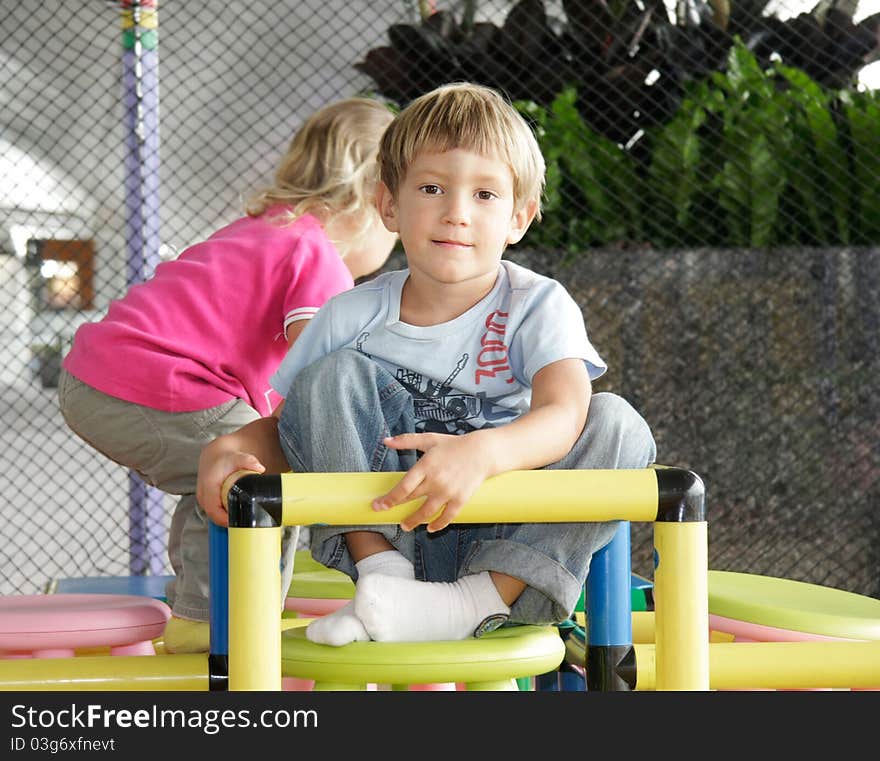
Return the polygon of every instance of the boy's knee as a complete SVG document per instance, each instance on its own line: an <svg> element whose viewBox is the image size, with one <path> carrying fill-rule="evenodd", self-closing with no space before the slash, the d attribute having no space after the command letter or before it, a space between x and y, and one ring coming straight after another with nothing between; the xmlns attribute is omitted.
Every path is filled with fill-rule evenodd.
<svg viewBox="0 0 880 761"><path fill-rule="evenodd" d="M353 349L340 349L318 359L298 373L292 384L291 389L314 388L316 384L325 384L348 377L351 370L364 362L369 360L363 355Z"/></svg>
<svg viewBox="0 0 880 761"><path fill-rule="evenodd" d="M590 402L589 415L601 418L604 423L614 425L622 430L632 429L637 430L647 428L647 424L639 413L633 408L631 404L619 395L608 392L600 392L592 395Z"/></svg>
<svg viewBox="0 0 880 761"><path fill-rule="evenodd" d="M656 448L652 433L649 426L642 416L624 398L609 392L601 392L593 395L590 402L589 414L596 424L610 428L615 434L618 439L640 444L645 448L648 462L653 462L656 452Z"/></svg>
<svg viewBox="0 0 880 761"><path fill-rule="evenodd" d="M373 364L369 358L352 349L340 349L322 357L306 367L296 375L286 395L287 400L306 400L306 407L313 407L323 400L345 398L352 387L356 388L363 385L364 374Z"/></svg>

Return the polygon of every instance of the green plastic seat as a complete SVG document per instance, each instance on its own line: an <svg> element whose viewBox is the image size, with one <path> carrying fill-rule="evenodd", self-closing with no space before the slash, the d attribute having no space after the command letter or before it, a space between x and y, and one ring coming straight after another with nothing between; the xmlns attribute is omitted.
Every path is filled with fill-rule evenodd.
<svg viewBox="0 0 880 761"><path fill-rule="evenodd" d="M758 626L825 637L858 640L880 640L880 600L830 587L774 577L743 573L710 570L708 574L709 607L710 619L717 616Z"/></svg>
<svg viewBox="0 0 880 761"><path fill-rule="evenodd" d="M344 573L335 569L328 568L315 560L307 550L298 550L295 555L294 570L287 595L289 597L340 599L350 599L354 596L355 586L351 578Z"/></svg>
<svg viewBox="0 0 880 761"><path fill-rule="evenodd" d="M355 586L351 578L341 571L330 569L318 563L308 556L308 561L301 559L299 550L296 557L291 582L286 597L301 598L347 600L354 596Z"/></svg>
<svg viewBox="0 0 880 761"><path fill-rule="evenodd" d="M545 673L556 669L564 658L565 646L555 626L515 626L498 629L481 637L457 641L388 643L374 642L356 642L339 648L307 641L303 627L284 631L282 638L282 676L315 681L314 690L366 690L368 684L391 684L396 689L412 684L437 683L464 683L468 690L517 690L516 679Z"/></svg>
<svg viewBox="0 0 880 761"><path fill-rule="evenodd" d="M301 550L296 553L294 564L294 572L287 592L283 617L311 617L325 615L339 608L354 596L355 588L354 582L343 572L325 567L313 559L307 551Z"/></svg>
<svg viewBox="0 0 880 761"><path fill-rule="evenodd" d="M326 570L331 570L324 566L314 559L309 550L297 550L295 553L294 568L294 573Z"/></svg>

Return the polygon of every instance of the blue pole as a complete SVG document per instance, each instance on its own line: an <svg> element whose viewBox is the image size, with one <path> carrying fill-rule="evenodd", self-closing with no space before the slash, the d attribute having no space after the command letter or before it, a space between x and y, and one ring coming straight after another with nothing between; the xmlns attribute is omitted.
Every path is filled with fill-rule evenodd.
<svg viewBox="0 0 880 761"><path fill-rule="evenodd" d="M229 590L228 567L228 531L210 520L209 525L209 580L210 588L209 597L210 651L211 655L228 656L228 600Z"/></svg>
<svg viewBox="0 0 880 761"><path fill-rule="evenodd" d="M623 520L610 543L593 555L587 579L585 605L587 628L587 690L617 691L632 689L618 674L618 666L632 654L631 556L630 523Z"/></svg>
<svg viewBox="0 0 880 761"><path fill-rule="evenodd" d="M629 522L622 522L610 543L596 553L591 560L587 583L585 609L589 612L587 645L612 646L632 644L631 589L631 560L630 527Z"/></svg>
<svg viewBox="0 0 880 761"><path fill-rule="evenodd" d="M229 615L229 574L228 551L228 530L210 521L209 526L209 613L210 641L208 661L209 669L209 689L214 690L226 691L228 687Z"/></svg>

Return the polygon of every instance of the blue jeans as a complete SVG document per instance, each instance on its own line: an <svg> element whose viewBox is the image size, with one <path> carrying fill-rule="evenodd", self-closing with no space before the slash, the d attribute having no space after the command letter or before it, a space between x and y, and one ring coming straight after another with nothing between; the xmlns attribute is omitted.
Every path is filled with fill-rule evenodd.
<svg viewBox="0 0 880 761"><path fill-rule="evenodd" d="M423 525L406 533L397 525L311 526L311 551L314 558L326 566L339 569L356 580L357 572L343 536L350 531L370 531L382 534L392 545L413 563L417 580L452 582L463 576L492 570L518 578L528 585L511 608L510 623L550 623L565 620L575 607L588 572L591 555L611 540L619 521L593 523L452 524L438 533L428 533ZM387 371L354 350L346 349L327 355L302 371L290 387L279 423L280 444L293 471L305 472L407 471L416 461L416 452L389 449L382 444L382 438L415 430L412 396ZM570 453L547 469L605 469L646 467L654 461L657 449L647 423L624 399L609 393L593 394L586 425Z"/></svg>

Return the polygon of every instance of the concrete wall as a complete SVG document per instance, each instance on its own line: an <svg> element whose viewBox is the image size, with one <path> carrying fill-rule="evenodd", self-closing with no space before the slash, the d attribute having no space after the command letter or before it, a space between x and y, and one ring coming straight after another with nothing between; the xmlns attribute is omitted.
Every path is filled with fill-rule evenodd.
<svg viewBox="0 0 880 761"><path fill-rule="evenodd" d="M629 399L651 424L658 444L658 462L691 468L705 480L708 495L710 568L777 575L880 597L880 407L880 249L694 250L690 251L602 250L583 252L568 263L553 255L511 251L509 257L561 280L582 307L591 339L611 367L594 389L615 391ZM652 575L650 526L634 526L634 561L642 574Z"/></svg>

